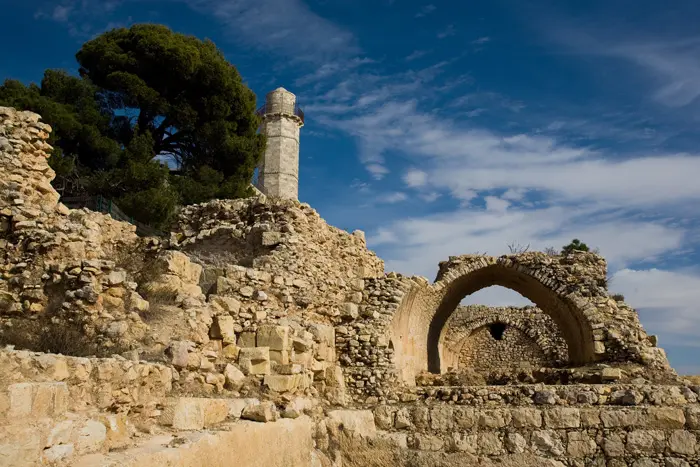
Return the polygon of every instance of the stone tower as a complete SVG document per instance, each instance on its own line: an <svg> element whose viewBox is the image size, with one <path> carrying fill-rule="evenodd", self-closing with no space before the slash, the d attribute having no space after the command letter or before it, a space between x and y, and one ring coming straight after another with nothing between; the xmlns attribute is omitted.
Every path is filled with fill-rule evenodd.
<svg viewBox="0 0 700 467"><path fill-rule="evenodd" d="M264 158L259 168L258 181L258 187L265 195L289 199L298 199L299 145L300 128L304 125L304 114L296 104L296 96L292 93L281 87L267 94L265 104L256 112L262 117L261 132L267 136L267 141Z"/></svg>

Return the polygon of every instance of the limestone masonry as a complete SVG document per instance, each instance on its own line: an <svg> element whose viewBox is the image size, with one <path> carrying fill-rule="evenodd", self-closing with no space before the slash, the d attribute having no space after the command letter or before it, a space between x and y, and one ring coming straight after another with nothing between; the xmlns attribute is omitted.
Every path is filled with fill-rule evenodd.
<svg viewBox="0 0 700 467"><path fill-rule="evenodd" d="M494 257L475 255L454 256L441 263L435 281L384 271L383 261L367 248L362 231L349 233L327 225L311 207L297 201L299 115L293 95L280 88L269 95L264 116L268 141L262 184L267 194L244 200L216 200L182 209L167 238L140 238L133 227L100 213L65 208L50 184L54 174L47 164L49 127L35 114L0 108L0 466L394 466L558 466L667 467L700 466L700 385L675 374L654 336L646 335L635 310L608 293L604 258L582 251L559 257L536 252ZM511 288L535 303L536 307L502 308L458 305L465 296L493 284Z"/></svg>
<svg viewBox="0 0 700 467"><path fill-rule="evenodd" d="M296 96L283 88L279 88L267 94L265 104L258 112L262 117L261 131L267 138L266 148L262 164L259 168L258 187L266 196L298 200L299 168L299 143L300 129L304 123L303 114L299 109L296 103Z"/></svg>

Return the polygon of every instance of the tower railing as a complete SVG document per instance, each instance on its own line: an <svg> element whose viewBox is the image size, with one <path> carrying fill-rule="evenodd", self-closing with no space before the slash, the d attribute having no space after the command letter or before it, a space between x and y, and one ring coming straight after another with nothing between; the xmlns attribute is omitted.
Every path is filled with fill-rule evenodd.
<svg viewBox="0 0 700 467"><path fill-rule="evenodd" d="M302 124L304 124L304 113L299 104L295 104L294 109L294 115L300 118ZM268 104L266 103L260 107L256 110L255 114L261 117L263 116L267 113L268 108Z"/></svg>

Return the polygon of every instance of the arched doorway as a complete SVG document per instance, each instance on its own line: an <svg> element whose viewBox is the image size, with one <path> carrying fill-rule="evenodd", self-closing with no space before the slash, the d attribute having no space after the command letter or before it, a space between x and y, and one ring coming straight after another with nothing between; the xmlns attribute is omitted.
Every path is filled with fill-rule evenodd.
<svg viewBox="0 0 700 467"><path fill-rule="evenodd" d="M427 363L429 372L439 373L445 370L442 365L439 344L440 336L447 321L464 297L484 288L497 285L514 290L535 304L552 318L558 327L567 345L570 362L574 364L583 364L594 360L594 342L590 325L584 313L560 292L561 287L541 273L528 271L521 267L512 267L507 264L481 264L477 267L458 268L443 275L438 282L442 284L442 292L437 307L431 317L427 337Z"/></svg>

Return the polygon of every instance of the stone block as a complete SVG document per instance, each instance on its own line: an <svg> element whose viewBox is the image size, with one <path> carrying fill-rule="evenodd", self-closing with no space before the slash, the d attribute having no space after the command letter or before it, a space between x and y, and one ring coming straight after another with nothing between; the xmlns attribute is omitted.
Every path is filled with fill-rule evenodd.
<svg viewBox="0 0 700 467"><path fill-rule="evenodd" d="M689 429L700 430L700 407L688 407L685 412L686 420Z"/></svg>
<svg viewBox="0 0 700 467"><path fill-rule="evenodd" d="M689 455L695 455L697 447L697 442L694 434L688 431L682 430L673 430L669 436L668 443L670 451L677 454Z"/></svg>
<svg viewBox="0 0 700 467"><path fill-rule="evenodd" d="M276 366L276 373L283 375L290 375L303 373L304 369L303 365L292 363L288 364Z"/></svg>
<svg viewBox="0 0 700 467"><path fill-rule="evenodd" d="M515 432L513 433L507 433L504 442L504 446L509 453L517 454L525 452L527 448L528 443L526 438L520 433Z"/></svg>
<svg viewBox="0 0 700 467"><path fill-rule="evenodd" d="M258 328L256 340L257 346L264 347L268 347L272 351L281 351L288 352L290 349L290 328L286 326L263 325Z"/></svg>
<svg viewBox="0 0 700 467"><path fill-rule="evenodd" d="M645 423L645 427L657 429L683 429L686 421L683 409L670 407L649 407L647 410L647 415L644 419Z"/></svg>
<svg viewBox="0 0 700 467"><path fill-rule="evenodd" d="M231 345L227 345L222 348L222 353L223 357L234 361L237 361L239 356L240 350L238 346L234 344L229 344Z"/></svg>
<svg viewBox="0 0 700 467"><path fill-rule="evenodd" d="M293 363L302 365L306 367L311 367L313 360L313 354L310 352L305 352L301 353L297 352L294 352L291 357L291 362Z"/></svg>
<svg viewBox="0 0 700 467"><path fill-rule="evenodd" d="M394 419L398 408L385 405L381 405L374 409L374 418L376 427L383 430L390 430L394 428Z"/></svg>
<svg viewBox="0 0 700 467"><path fill-rule="evenodd" d="M296 336L291 338L292 343L292 347L295 352L305 352L310 351L313 345L313 341L309 340Z"/></svg>
<svg viewBox="0 0 700 467"><path fill-rule="evenodd" d="M250 405L243 409L241 416L243 419L261 422L275 422L279 417L277 409L274 403L267 401L256 405Z"/></svg>
<svg viewBox="0 0 700 467"><path fill-rule="evenodd" d="M291 392L308 387L308 378L302 374L295 374L291 375L266 375L264 379L264 384L269 388L274 391L282 393L283 392Z"/></svg>
<svg viewBox="0 0 700 467"><path fill-rule="evenodd" d="M625 439L616 433L609 433L603 440L601 446L606 456L613 458L618 457L622 457L625 453Z"/></svg>
<svg viewBox="0 0 700 467"><path fill-rule="evenodd" d="M567 433L567 452L569 456L576 458L584 458L588 456L592 456L597 451L597 446L594 440L585 432L580 432L572 431Z"/></svg>
<svg viewBox="0 0 700 467"><path fill-rule="evenodd" d="M335 345L335 329L333 326L329 325L314 323L309 326L309 330L313 336L315 341L322 344L324 343L332 347L336 346Z"/></svg>
<svg viewBox="0 0 700 467"><path fill-rule="evenodd" d="M500 433L495 431L488 431L484 432L480 432L478 436L479 449L479 453L483 455L492 456L498 455L503 453L503 442Z"/></svg>
<svg viewBox="0 0 700 467"><path fill-rule="evenodd" d="M600 413L600 420L605 428L617 428L638 427L642 423L643 413L638 409L625 410L617 409L603 409Z"/></svg>
<svg viewBox="0 0 700 467"><path fill-rule="evenodd" d="M177 276L184 282L198 285L202 271L202 266L191 262L188 256L178 251L165 251L158 259L157 264L161 269L164 274L171 274Z"/></svg>
<svg viewBox="0 0 700 467"><path fill-rule="evenodd" d="M455 422L456 426L462 429L472 429L476 424L479 418L479 414L472 408L466 407L455 407L454 410Z"/></svg>
<svg viewBox="0 0 700 467"><path fill-rule="evenodd" d="M54 417L62 415L66 412L68 403L69 392L66 383L58 382L46 382L42 383L17 383L8 386L9 402L9 406L8 417L12 419Z"/></svg>
<svg viewBox="0 0 700 467"><path fill-rule="evenodd" d="M256 347L256 333L249 331L245 331L240 333L238 337L237 344L238 347Z"/></svg>
<svg viewBox="0 0 700 467"><path fill-rule="evenodd" d="M261 242L262 246L272 247L278 245L282 240L282 234L279 232L269 231L265 231L267 232L262 232L261 238Z"/></svg>
<svg viewBox="0 0 700 467"><path fill-rule="evenodd" d="M228 315L220 315L214 317L214 321L210 329L209 335L213 339L222 339L225 344L236 344L236 335L234 329L234 320L232 316Z"/></svg>
<svg viewBox="0 0 700 467"><path fill-rule="evenodd" d="M237 389L241 387L245 381L245 377L244 373L235 366L230 364L227 364L224 371L225 380L225 384L227 388L232 389Z"/></svg>
<svg viewBox="0 0 700 467"><path fill-rule="evenodd" d="M105 425L99 421L93 420L88 420L78 431L76 446L77 450L82 453L87 453L99 451L107 439L107 429Z"/></svg>
<svg viewBox="0 0 700 467"><path fill-rule="evenodd" d="M219 307L224 311L232 315L236 315L240 312L241 305L240 301L233 297L222 296L218 295L209 295L208 301Z"/></svg>
<svg viewBox="0 0 700 467"><path fill-rule="evenodd" d="M223 276L218 276L215 285L214 290L215 294L219 296L232 293L233 291L237 290L238 286L238 282L231 279Z"/></svg>
<svg viewBox="0 0 700 467"><path fill-rule="evenodd" d="M269 355L270 361L275 362L280 365L286 365L290 363L289 352L285 351L269 350Z"/></svg>
<svg viewBox="0 0 700 467"><path fill-rule="evenodd" d="M165 418L162 420L164 424L171 424L174 429L183 430L199 430L219 423L225 420L229 413L229 409L227 401L223 399L197 398L183 397L177 399L172 409L172 419Z"/></svg>
<svg viewBox="0 0 700 467"><path fill-rule="evenodd" d="M452 429L454 416L452 407L445 405L436 405L430 409L430 422L431 430L439 432L449 431Z"/></svg>
<svg viewBox="0 0 700 467"><path fill-rule="evenodd" d="M512 421L515 428L538 428L542 426L542 413L539 409L525 408L516 408L511 410Z"/></svg>
<svg viewBox="0 0 700 467"><path fill-rule="evenodd" d="M576 428L580 427L580 412L578 408L570 408L563 407L559 408L553 408L544 411L544 421L547 428L561 429L562 428Z"/></svg>
<svg viewBox="0 0 700 467"><path fill-rule="evenodd" d="M619 381L622 377L622 371L617 368L604 368L601 372L601 377L604 382Z"/></svg>
<svg viewBox="0 0 700 467"><path fill-rule="evenodd" d="M254 398L245 398L243 399L226 399L229 410L229 416L236 418L240 418L244 409L249 406L261 404L259 400Z"/></svg>
<svg viewBox="0 0 700 467"><path fill-rule="evenodd" d="M423 451L441 451L444 445L444 441L438 436L421 433L417 433L414 437L414 448Z"/></svg>
<svg viewBox="0 0 700 467"><path fill-rule="evenodd" d="M397 410L395 420L395 428L399 429L410 428L413 426L411 415L409 411L406 407L402 407Z"/></svg>
<svg viewBox="0 0 700 467"><path fill-rule="evenodd" d="M493 410L484 410L479 415L478 426L481 428L494 429L503 428L509 425L511 421L511 413L504 409L495 409Z"/></svg>
<svg viewBox="0 0 700 467"><path fill-rule="evenodd" d="M245 374L254 375L265 375L270 373L270 352L268 347L249 347L245 348L241 348L239 354L238 365Z"/></svg>
<svg viewBox="0 0 700 467"><path fill-rule="evenodd" d="M626 450L629 454L643 454L648 453L663 452L665 447L666 441L664 432L659 430L633 430L627 434Z"/></svg>
<svg viewBox="0 0 700 467"><path fill-rule="evenodd" d="M372 411L368 410L334 410L327 413L328 417L327 424L329 428L337 433L341 426L343 430L352 433L361 437L367 437L372 438L376 436L376 428Z"/></svg>
<svg viewBox="0 0 700 467"><path fill-rule="evenodd" d="M558 457L563 455L565 451L563 444L556 431L552 430L539 430L532 432L531 438L531 445L534 452L550 457Z"/></svg>

